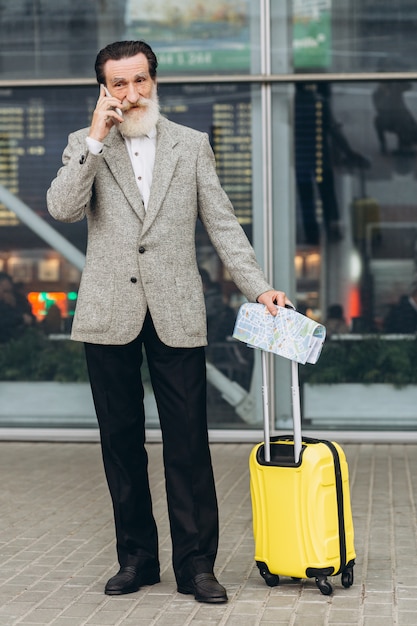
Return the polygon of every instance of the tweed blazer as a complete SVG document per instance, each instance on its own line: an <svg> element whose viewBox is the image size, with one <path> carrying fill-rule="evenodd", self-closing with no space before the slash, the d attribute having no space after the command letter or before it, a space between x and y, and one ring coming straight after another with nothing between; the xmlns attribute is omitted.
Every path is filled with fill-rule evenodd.
<svg viewBox="0 0 417 626"><path fill-rule="evenodd" d="M195 347L207 344L206 314L202 284L197 265L195 241L196 219L200 218L216 250L236 285L251 302L271 288L257 262L252 248L235 216L232 206L217 177L214 156L206 134L172 122L160 116L157 126L157 140L152 184L146 213L140 195L124 140L116 127L112 128L99 155L89 153L85 140L90 129L83 129L71 134L63 156L63 164L47 193L48 210L55 219L65 222L73 222L88 218L88 240L85 266L82 275L72 330L72 339L92 343L120 345L132 341L140 332L148 308L159 337L167 345L174 347Z"/></svg>

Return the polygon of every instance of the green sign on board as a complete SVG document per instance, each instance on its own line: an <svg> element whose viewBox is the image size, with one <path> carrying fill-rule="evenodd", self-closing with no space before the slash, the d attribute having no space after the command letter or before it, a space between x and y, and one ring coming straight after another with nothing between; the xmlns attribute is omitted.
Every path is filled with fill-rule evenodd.
<svg viewBox="0 0 417 626"><path fill-rule="evenodd" d="M293 0L293 63L294 69L326 69L330 67L331 63L331 0Z"/></svg>

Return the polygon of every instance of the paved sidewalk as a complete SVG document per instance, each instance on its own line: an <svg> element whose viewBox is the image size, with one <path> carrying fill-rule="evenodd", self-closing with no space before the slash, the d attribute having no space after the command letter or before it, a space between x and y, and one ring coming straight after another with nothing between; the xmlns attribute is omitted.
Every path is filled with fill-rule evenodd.
<svg viewBox="0 0 417 626"><path fill-rule="evenodd" d="M230 601L227 605L214 606L199 604L192 597L177 594L173 576L160 444L148 444L155 514L160 530L161 583L126 596L108 597L103 594L104 583L116 570L111 505L105 484L98 444L0 442L0 625L113 626L269 626L281 624L292 626L361 625L366 626L417 625L417 535L416 512L417 488L417 445L349 444L345 446L350 468L352 501L356 538L357 561L354 586L344 590L339 577L331 578L334 592L330 598L321 594L312 580L295 581L283 579L279 587L267 588L254 563L247 459L252 446L248 444L212 444L212 450L220 504L221 540L216 573L228 590Z"/></svg>

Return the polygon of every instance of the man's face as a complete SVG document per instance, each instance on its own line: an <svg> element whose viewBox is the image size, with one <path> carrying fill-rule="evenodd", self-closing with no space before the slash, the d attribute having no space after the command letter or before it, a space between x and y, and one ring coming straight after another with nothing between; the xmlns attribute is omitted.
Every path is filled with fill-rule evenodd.
<svg viewBox="0 0 417 626"><path fill-rule="evenodd" d="M117 60L110 60L105 63L104 70L106 81L106 86L112 95L120 100L122 104L121 109L123 113L124 121L119 127L124 136L133 137L147 134L156 123L159 115L159 109L156 82L150 77L148 61L143 52L134 56Z"/></svg>
<svg viewBox="0 0 417 626"><path fill-rule="evenodd" d="M150 98L155 81L153 81L149 74L149 66L147 58L142 52L134 56L117 60L108 60L104 66L104 72L106 80L106 85L112 95L116 97L127 107L136 103L141 98Z"/></svg>

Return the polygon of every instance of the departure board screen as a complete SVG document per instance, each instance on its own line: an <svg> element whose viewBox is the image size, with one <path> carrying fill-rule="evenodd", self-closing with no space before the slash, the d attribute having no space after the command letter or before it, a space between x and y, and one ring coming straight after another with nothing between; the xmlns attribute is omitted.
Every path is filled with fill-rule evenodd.
<svg viewBox="0 0 417 626"><path fill-rule="evenodd" d="M8 189L44 219L52 221L46 209L46 192L61 163L62 154L70 132L89 125L98 94L98 87L88 85L84 86L13 87L0 89L0 184ZM252 221L251 109L250 87L238 84L220 84L210 85L189 84L185 85L160 85L159 92L162 114L172 120L208 133L215 153L218 173L222 184L233 204L239 221L248 229ZM10 226L14 236L18 236L18 219L5 206L0 204L0 227ZM19 240L14 244L19 248Z"/></svg>
<svg viewBox="0 0 417 626"><path fill-rule="evenodd" d="M161 112L172 120L208 133L215 154L217 170L222 185L231 200L241 225L250 225L252 221L252 173L251 102L249 86L232 83L208 85L190 84L179 87L164 86L161 90Z"/></svg>
<svg viewBox="0 0 417 626"><path fill-rule="evenodd" d="M19 198L39 215L48 219L46 207L46 192L61 163L61 158L69 132L88 125L95 102L97 89L81 87L48 87L0 88L0 183ZM15 224L17 218L4 207L0 205L0 225Z"/></svg>

